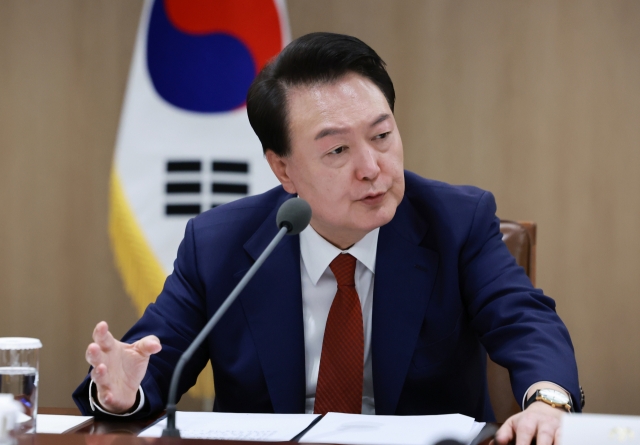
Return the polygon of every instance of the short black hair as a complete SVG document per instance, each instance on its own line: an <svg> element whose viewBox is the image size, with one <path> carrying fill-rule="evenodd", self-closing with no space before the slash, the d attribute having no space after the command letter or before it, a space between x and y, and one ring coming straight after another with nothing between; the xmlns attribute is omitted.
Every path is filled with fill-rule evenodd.
<svg viewBox="0 0 640 445"><path fill-rule="evenodd" d="M385 68L386 64L371 47L355 37L333 33L317 32L305 35L293 41L284 48L282 52L265 66L254 80L248 91L247 100L247 113L251 125L260 140L264 153L269 149L282 157L290 154L290 140L288 128L287 103L287 90L292 87L313 85L334 82L349 73L356 73L370 80L382 91L393 113L395 100L395 91L391 80Z"/></svg>

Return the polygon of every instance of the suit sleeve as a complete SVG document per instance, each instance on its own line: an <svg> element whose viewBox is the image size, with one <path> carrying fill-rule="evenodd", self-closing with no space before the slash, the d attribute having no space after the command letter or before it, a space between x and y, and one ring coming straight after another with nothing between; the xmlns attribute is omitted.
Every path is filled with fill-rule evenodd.
<svg viewBox="0 0 640 445"><path fill-rule="evenodd" d="M473 327L492 360L509 370L513 392L517 400L521 400L531 384L541 381L551 381L565 388L572 396L576 410L580 410L580 395L577 368L573 347L568 331L556 312L554 300L544 295L542 291L533 287L523 268L518 266L502 240L494 197L490 192L484 192L478 203L468 236L461 255L461 288Z"/></svg>
<svg viewBox="0 0 640 445"><path fill-rule="evenodd" d="M205 291L199 276L196 255L196 245L192 219L187 225L185 236L178 250L173 272L167 279L163 289L156 302L149 305L140 320L125 334L122 341L132 343L148 335L157 335L162 345L162 350L151 357L146 374L141 384L146 398L145 407L127 419L142 418L165 409L169 384L176 364L179 358L204 326L206 322ZM178 396L187 391L195 382L200 371L205 367L208 357L206 341L196 352L185 368L178 387ZM90 410L88 390L91 376L87 376L73 394L74 401L84 415L92 415L98 418L109 418L108 414Z"/></svg>

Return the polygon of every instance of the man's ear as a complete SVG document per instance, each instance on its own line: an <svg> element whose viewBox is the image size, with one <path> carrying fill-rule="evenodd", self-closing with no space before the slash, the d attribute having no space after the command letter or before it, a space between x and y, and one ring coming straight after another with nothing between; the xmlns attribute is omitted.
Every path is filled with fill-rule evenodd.
<svg viewBox="0 0 640 445"><path fill-rule="evenodd" d="M282 157L276 154L273 150L267 149L265 155L270 167L286 191L291 194L296 194L297 192L296 188L288 173L290 166L292 160L288 157Z"/></svg>

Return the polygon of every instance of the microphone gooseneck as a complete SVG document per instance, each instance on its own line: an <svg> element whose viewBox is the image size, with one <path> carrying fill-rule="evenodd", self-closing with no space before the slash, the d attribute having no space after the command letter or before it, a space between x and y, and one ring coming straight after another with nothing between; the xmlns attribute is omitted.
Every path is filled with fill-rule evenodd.
<svg viewBox="0 0 640 445"><path fill-rule="evenodd" d="M306 228L311 218L311 209L308 203L300 198L293 198L284 202L279 208L276 219L279 230L277 234L214 314L202 330L180 357L174 371L170 384L166 409L167 415L167 425L162 434L163 437L180 437L179 429L175 428L176 399L179 380L184 367L192 356L250 280L286 234L296 235Z"/></svg>

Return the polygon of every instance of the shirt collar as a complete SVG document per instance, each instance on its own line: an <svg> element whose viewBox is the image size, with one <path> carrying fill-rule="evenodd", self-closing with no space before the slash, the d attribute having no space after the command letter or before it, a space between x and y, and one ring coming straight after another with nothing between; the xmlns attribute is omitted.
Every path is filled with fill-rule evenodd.
<svg viewBox="0 0 640 445"><path fill-rule="evenodd" d="M352 255L373 273L375 273L375 265L379 228L377 228L367 234L359 241L347 250L341 250L330 243L321 236L310 225L300 233L300 247L302 260L309 276L315 286L322 275L336 256L341 253L348 253Z"/></svg>

